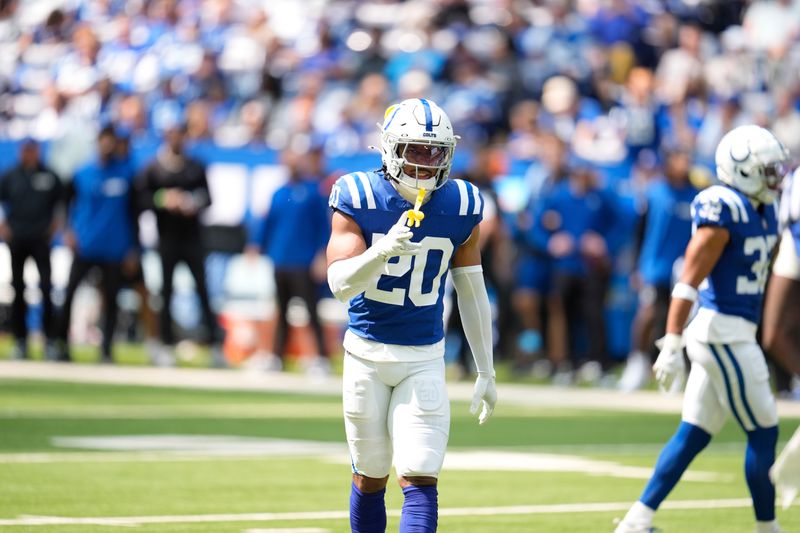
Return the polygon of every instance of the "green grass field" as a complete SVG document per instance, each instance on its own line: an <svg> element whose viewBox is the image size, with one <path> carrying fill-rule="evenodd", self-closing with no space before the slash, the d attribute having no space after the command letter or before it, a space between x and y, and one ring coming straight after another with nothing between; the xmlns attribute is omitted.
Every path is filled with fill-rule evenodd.
<svg viewBox="0 0 800 533"><path fill-rule="evenodd" d="M146 532L241 532L250 531L349 532L346 516L350 475L338 397L80 384L0 379L0 530L12 532L97 532L131 530ZM557 454L617 467L651 467L660 448L676 426L678 415L620 413L601 410L538 409L501 405L487 426L478 428L465 403L454 402L450 449L454 458L472 451L514 452L521 465L504 471L470 468L478 463L444 470L440 482L440 532L612 532L612 519L625 513L613 506L593 509L588 503L631 503L641 491L645 479L615 476L613 471L547 468L526 469L526 460L534 454ZM734 500L748 497L742 470L743 437L731 422L689 471L712 475L713 480L682 482L669 501L692 501L691 509L662 509L656 520L665 532L752 532L752 510ZM248 437L245 444L266 439L292 439L277 454L264 452L242 455L205 450L190 453L128 447L132 435ZM122 450L62 447L65 437L122 437ZM387 496L390 532L397 529L401 493L391 484ZM800 510L778 511L785 531L800 531ZM47 524L30 517L82 517L95 519L69 525ZM736 507L705 509L697 509L705 500L725 500ZM798 423L789 419L782 422L782 436L787 439ZM328 451L302 452L312 442ZM575 504L557 509L541 506ZM115 523L99 519L126 518Z"/></svg>

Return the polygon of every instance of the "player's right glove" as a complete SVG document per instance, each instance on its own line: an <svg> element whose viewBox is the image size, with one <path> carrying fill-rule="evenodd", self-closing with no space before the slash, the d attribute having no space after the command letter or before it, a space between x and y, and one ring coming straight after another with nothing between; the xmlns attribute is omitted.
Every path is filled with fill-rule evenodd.
<svg viewBox="0 0 800 533"><path fill-rule="evenodd" d="M668 333L663 337L656 341L656 346L661 350L653 367L656 379L662 392L677 392L682 388L686 373L683 355L683 340L681 334Z"/></svg>
<svg viewBox="0 0 800 533"><path fill-rule="evenodd" d="M479 416L479 424L484 424L491 415L495 406L497 399L497 393L496 389L495 378L493 374L490 375L479 371L473 390L473 397L470 409L471 414L476 414L480 405L482 404L482 410Z"/></svg>
<svg viewBox="0 0 800 533"><path fill-rule="evenodd" d="M405 210L400 218L389 230L385 235L373 243L372 247L379 257L384 261L396 256L415 255L420 251L421 244L409 241L413 236L413 232L406 225L408 218L408 214Z"/></svg>

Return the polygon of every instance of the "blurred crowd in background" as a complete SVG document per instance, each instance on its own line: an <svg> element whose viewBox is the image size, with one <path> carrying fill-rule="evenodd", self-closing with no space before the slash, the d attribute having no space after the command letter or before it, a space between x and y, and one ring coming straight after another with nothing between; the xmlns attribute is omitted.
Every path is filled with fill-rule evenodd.
<svg viewBox="0 0 800 533"><path fill-rule="evenodd" d="M652 341L657 337L674 269L690 233L688 206L694 193L714 180L714 150L723 133L746 122L770 127L796 157L800 152L800 1L652 0L386 0L364 1L310 0L0 0L0 141L36 140L60 150L52 166L67 183L92 155L91 142L106 124L130 147L159 145L177 126L185 143L266 154L291 174L283 199L314 182L313 193L323 199L334 175L357 169L346 162L379 142L377 124L388 106L405 98L428 97L443 106L460 137L453 174L476 182L489 200L484 223L484 262L497 314L497 356L513 361L514 371L562 382L615 382L614 366L629 359L620 387L637 388L647 382ZM275 262L280 317L288 314L291 296L301 296L312 308L325 290L318 254L322 246L314 232L288 239L265 237L273 226L266 209L240 223L249 230L249 256L263 251ZM448 359L468 369L456 316L449 316ZM306 295L296 277L278 279L280 271L298 271L320 285L319 294ZM310 313L316 354L327 354L326 337L314 311ZM264 346L269 368L278 369L286 334L278 334L278 346ZM284 251L304 238L310 243L297 258ZM131 163L138 174L148 161ZM16 158L3 154L5 168ZM367 159L379 167L377 152Z"/></svg>

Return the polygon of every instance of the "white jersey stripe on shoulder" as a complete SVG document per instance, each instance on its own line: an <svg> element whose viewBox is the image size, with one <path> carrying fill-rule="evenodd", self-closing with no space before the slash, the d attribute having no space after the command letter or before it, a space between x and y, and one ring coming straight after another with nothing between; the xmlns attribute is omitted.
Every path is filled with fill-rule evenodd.
<svg viewBox="0 0 800 533"><path fill-rule="evenodd" d="M453 181L455 181L458 187L460 195L460 200L459 215L466 215L468 208L468 197L467 186L465 182L459 179Z"/></svg>
<svg viewBox="0 0 800 533"><path fill-rule="evenodd" d="M733 198L741 213L741 218L744 223L749 223L749 216L744 202L740 196L732 191L730 191Z"/></svg>
<svg viewBox="0 0 800 533"><path fill-rule="evenodd" d="M478 187L472 184L470 184L472 191L474 199L474 206L472 214L476 215L480 214L481 207L482 207L481 203L481 199Z"/></svg>
<svg viewBox="0 0 800 533"><path fill-rule="evenodd" d="M360 180L364 189L365 193L366 201L368 209L376 209L376 204L374 195L368 176L363 172L357 172L356 175Z"/></svg>
<svg viewBox="0 0 800 533"><path fill-rule="evenodd" d="M343 178L348 188L350 195L353 208L360 209L361 207L361 202L360 193L356 184L354 178L352 174L346 174Z"/></svg>
<svg viewBox="0 0 800 533"><path fill-rule="evenodd" d="M724 187L720 186L714 189L714 192L717 200L724 203L728 206L733 222L737 223L741 219L739 206L736 203L732 196L736 196L733 193Z"/></svg>

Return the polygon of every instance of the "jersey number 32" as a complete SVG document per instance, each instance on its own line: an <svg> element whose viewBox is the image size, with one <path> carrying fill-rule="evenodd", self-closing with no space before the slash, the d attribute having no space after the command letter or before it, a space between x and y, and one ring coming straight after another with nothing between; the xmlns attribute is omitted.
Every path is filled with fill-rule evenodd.
<svg viewBox="0 0 800 533"><path fill-rule="evenodd" d="M365 297L371 300L387 304L401 306L405 305L406 293L411 302L418 307L428 306L436 304L439 296L439 290L443 275L447 270L454 248L451 240L441 237L427 236L420 241L421 248L418 254L412 260L412 256L399 256L397 263L387 263L385 273L381 276L375 278L373 282L365 292ZM411 273L408 289L395 287L390 290L385 290L378 287L379 282L384 276L403 277L410 269ZM423 280L430 253L435 250L441 251L441 262L432 280ZM376 232L373 236L373 243L384 235ZM423 285L430 285L430 291L423 292Z"/></svg>
<svg viewBox="0 0 800 533"><path fill-rule="evenodd" d="M752 276L748 275L738 276L736 280L736 293L742 295L750 295L763 294L768 276L768 270L770 253L777 241L777 237L773 235L768 236L748 237L744 242L744 255L748 257L758 254L751 266Z"/></svg>

